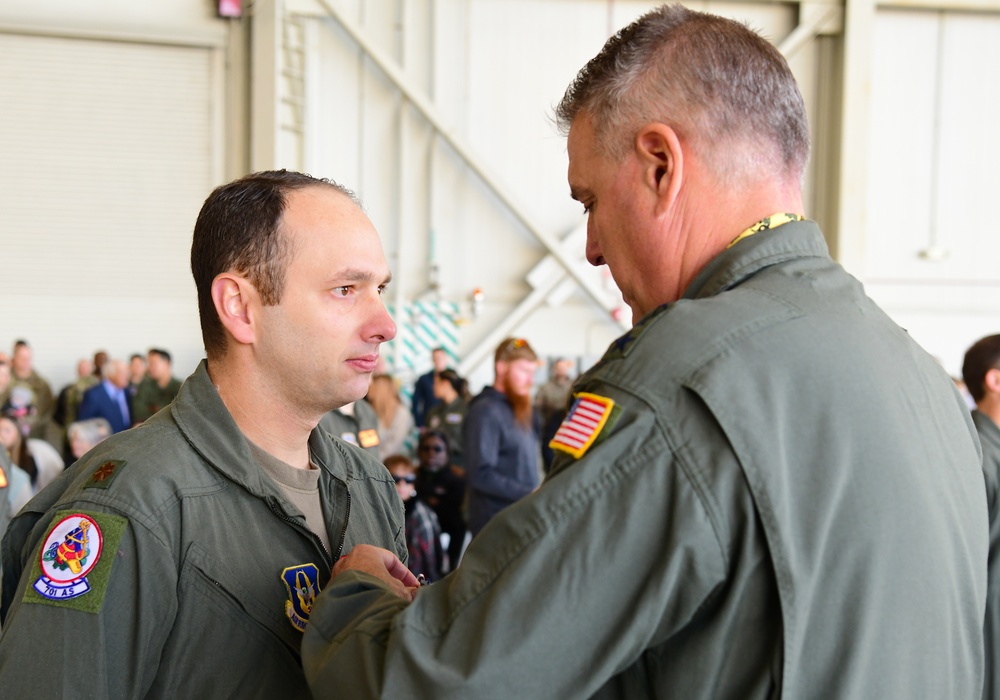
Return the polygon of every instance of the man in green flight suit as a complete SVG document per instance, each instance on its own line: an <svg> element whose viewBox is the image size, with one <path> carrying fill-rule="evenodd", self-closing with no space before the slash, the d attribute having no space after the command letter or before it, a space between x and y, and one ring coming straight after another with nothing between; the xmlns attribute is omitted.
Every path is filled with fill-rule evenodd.
<svg viewBox="0 0 1000 700"><path fill-rule="evenodd" d="M320 429L326 430L330 435L340 438L346 442L361 448L377 459L379 458L379 450L380 438L378 431L378 419L373 407L364 399L347 404L324 415L319 424Z"/></svg>
<svg viewBox="0 0 1000 700"><path fill-rule="evenodd" d="M988 588L984 629L985 673L983 696L984 700L1000 700L1000 335L992 335L980 339L969 348L964 356L962 369L963 379L976 405L971 415L979 436L983 455L982 467L986 488L989 519L990 553L988 565Z"/></svg>
<svg viewBox="0 0 1000 700"><path fill-rule="evenodd" d="M148 373L139 384L132 400L132 419L134 424L142 423L171 402L175 398L181 387L181 382L172 375L172 358L168 351L158 348L151 348L148 353Z"/></svg>
<svg viewBox="0 0 1000 700"><path fill-rule="evenodd" d="M315 598L340 555L360 543L376 544L406 556L402 508L390 474L376 461L315 428L325 412L365 395L383 343L396 333L380 296L390 276L378 235L351 193L338 185L291 171L256 173L216 189L205 202L195 226L191 256L207 358L181 388L174 402L138 427L106 439L30 503L12 522L3 543L2 635L0 639L0 683L9 697L310 697L299 659L301 639Z"/></svg>
<svg viewBox="0 0 1000 700"><path fill-rule="evenodd" d="M360 546L340 562L315 607L302 645L306 674L316 697L551 698L880 698L976 698L982 685L987 543L986 501L974 430L963 401L942 369L874 304L855 280L830 258L819 227L802 217L801 179L808 155L808 127L803 102L787 62L772 45L741 23L674 5L653 10L614 36L577 76L556 111L568 136L570 192L588 212L587 260L608 265L637 323L574 386L574 403L551 443L558 454L542 488L501 512L474 539L457 570L438 583L416 589L391 552Z"/></svg>

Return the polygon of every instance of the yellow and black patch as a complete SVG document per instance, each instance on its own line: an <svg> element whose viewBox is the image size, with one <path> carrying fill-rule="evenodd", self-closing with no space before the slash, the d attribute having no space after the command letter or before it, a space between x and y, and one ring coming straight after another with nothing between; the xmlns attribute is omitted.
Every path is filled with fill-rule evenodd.
<svg viewBox="0 0 1000 700"><path fill-rule="evenodd" d="M361 447L365 448L374 447L380 444L380 440L377 431L373 429L359 431L358 436Z"/></svg>

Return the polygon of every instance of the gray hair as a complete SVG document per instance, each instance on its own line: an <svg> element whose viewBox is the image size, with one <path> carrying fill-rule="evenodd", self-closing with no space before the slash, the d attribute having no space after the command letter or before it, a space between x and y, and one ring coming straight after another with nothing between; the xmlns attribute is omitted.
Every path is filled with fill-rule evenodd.
<svg viewBox="0 0 1000 700"><path fill-rule="evenodd" d="M67 430L67 436L71 439L75 436L87 442L92 447L111 435L112 429L108 421L103 418L98 417L71 423Z"/></svg>
<svg viewBox="0 0 1000 700"><path fill-rule="evenodd" d="M127 366L121 359L108 359L101 367L101 378L109 380L114 376L115 372Z"/></svg>
<svg viewBox="0 0 1000 700"><path fill-rule="evenodd" d="M665 5L639 18L609 39L601 51L581 69L556 108L556 122L564 136L577 115L584 111L593 118L598 145L608 157L619 161L630 148L640 127L653 121L667 124L709 158L717 175L750 173L763 165L800 178L809 155L809 130L803 100L787 62L775 47L743 23L675 5Z"/></svg>

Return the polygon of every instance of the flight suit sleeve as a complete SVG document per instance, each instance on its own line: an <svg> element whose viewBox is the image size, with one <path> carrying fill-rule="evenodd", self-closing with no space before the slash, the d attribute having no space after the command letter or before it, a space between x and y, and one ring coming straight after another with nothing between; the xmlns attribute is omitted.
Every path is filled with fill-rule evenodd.
<svg viewBox="0 0 1000 700"><path fill-rule="evenodd" d="M635 662L645 650L684 627L724 579L726 566L711 508L706 507L704 493L647 412L619 430L538 491L507 509L471 543L459 568L438 583L419 590L410 605L391 594L383 584L363 573L351 572L334 578L316 601L303 642L303 663L314 697L391 698L590 697L612 677Z"/></svg>
<svg viewBox="0 0 1000 700"><path fill-rule="evenodd" d="M4 598L9 607L0 638L0 672L4 693L14 697L144 697L156 675L160 654L176 612L176 567L166 542L123 515L79 503L45 516L31 532L39 538L34 547L26 547L22 573L12 596L5 589ZM5 541L5 558L17 555Z"/></svg>

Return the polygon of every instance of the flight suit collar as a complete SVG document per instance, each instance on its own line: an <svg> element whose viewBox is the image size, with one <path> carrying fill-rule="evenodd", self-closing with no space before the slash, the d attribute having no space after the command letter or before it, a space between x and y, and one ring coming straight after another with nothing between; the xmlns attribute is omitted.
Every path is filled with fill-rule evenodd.
<svg viewBox="0 0 1000 700"><path fill-rule="evenodd" d="M759 232L743 239L721 253L708 263L695 278L683 294L683 299L694 299L710 297L732 288L766 267L792 259L806 257L829 257L828 247L817 224L809 220L785 223L778 228Z"/></svg>
<svg viewBox="0 0 1000 700"><path fill-rule="evenodd" d="M195 372L184 382L172 407L172 415L181 432L195 451L230 479L261 498L275 497L281 502L286 501L278 486L262 473L254 460L247 441L220 397L208 374L206 360L202 360ZM331 454L328 443L315 428L309 438L310 453L316 466L338 481L344 482L346 475L335 473L334 468L343 461Z"/></svg>

